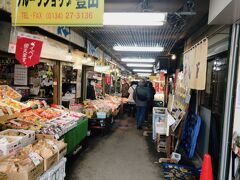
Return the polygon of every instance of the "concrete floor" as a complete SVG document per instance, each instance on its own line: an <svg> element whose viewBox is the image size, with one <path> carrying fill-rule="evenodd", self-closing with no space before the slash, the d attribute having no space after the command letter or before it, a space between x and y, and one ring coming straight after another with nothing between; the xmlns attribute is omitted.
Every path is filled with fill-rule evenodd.
<svg viewBox="0 0 240 180"><path fill-rule="evenodd" d="M82 153L75 155L67 164L67 179L72 180L159 180L163 179L161 174L161 170L158 164L154 163L154 159L150 153L148 148L149 148L145 138L142 134L143 134L143 130L136 130L135 124L133 119L128 119L118 121L118 125L112 134L101 137L97 137L97 140L95 139L87 150Z"/></svg>

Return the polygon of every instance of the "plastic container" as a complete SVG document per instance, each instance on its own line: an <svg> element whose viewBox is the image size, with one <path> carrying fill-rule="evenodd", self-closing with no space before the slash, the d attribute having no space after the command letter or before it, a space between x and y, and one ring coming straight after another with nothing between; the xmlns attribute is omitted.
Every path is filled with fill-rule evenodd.
<svg viewBox="0 0 240 180"><path fill-rule="evenodd" d="M167 108L153 107L153 113L152 126L153 130L152 131L152 136L153 140L156 140L156 123L158 122L165 121L166 123L167 117Z"/></svg>
<svg viewBox="0 0 240 180"><path fill-rule="evenodd" d="M171 155L171 159L174 160L176 160L178 163L181 159L181 154L173 152Z"/></svg>
<svg viewBox="0 0 240 180"><path fill-rule="evenodd" d="M107 113L105 112L97 112L97 118L100 119L105 119L107 117Z"/></svg>

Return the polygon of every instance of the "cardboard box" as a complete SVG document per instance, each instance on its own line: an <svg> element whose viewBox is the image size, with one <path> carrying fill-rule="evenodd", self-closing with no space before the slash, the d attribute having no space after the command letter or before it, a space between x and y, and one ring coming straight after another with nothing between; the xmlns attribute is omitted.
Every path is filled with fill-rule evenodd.
<svg viewBox="0 0 240 180"><path fill-rule="evenodd" d="M0 180L8 180L7 174L1 173L0 171Z"/></svg>
<svg viewBox="0 0 240 180"><path fill-rule="evenodd" d="M35 131L25 130L10 129L6 129L8 130L5 130L1 132L0 131L0 136L14 137L18 137L21 138L20 143L21 141L21 146L24 147L28 145L33 143L35 139ZM24 136L13 136L5 135L11 132L20 132L24 134L26 135Z"/></svg>
<svg viewBox="0 0 240 180"><path fill-rule="evenodd" d="M0 144L0 156L5 155L11 154L17 151L21 148L21 141L20 143L21 138L19 137L3 137L5 138L9 141L11 141L10 143L4 144Z"/></svg>
<svg viewBox="0 0 240 180"><path fill-rule="evenodd" d="M60 161L47 171L43 174L40 176L38 180L64 180L65 174L66 176L65 170L66 158L62 158Z"/></svg>
<svg viewBox="0 0 240 180"><path fill-rule="evenodd" d="M8 115L0 116L0 123L4 124L5 122L6 124L7 120L13 119L17 118L17 114L16 113L12 115Z"/></svg>
<svg viewBox="0 0 240 180"><path fill-rule="evenodd" d="M36 134L36 138L39 139L56 139L54 135L40 134Z"/></svg>
<svg viewBox="0 0 240 180"><path fill-rule="evenodd" d="M29 171L16 173L12 173L8 174L8 180L35 180L43 174L44 170L44 164L42 161L41 163Z"/></svg>
<svg viewBox="0 0 240 180"><path fill-rule="evenodd" d="M58 160L62 159L67 153L67 144L65 144L64 148L63 148L60 150L59 151Z"/></svg>
<svg viewBox="0 0 240 180"><path fill-rule="evenodd" d="M46 171L50 168L56 163L58 162L59 153L57 152L55 152L52 156L46 159L44 159L44 171Z"/></svg>

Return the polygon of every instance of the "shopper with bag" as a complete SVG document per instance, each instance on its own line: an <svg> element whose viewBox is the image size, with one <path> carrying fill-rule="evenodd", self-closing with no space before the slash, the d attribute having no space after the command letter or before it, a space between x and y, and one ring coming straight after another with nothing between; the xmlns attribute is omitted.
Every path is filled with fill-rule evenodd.
<svg viewBox="0 0 240 180"><path fill-rule="evenodd" d="M143 79L142 78L139 82L138 86L135 90L133 96L134 100L136 104L137 113L136 114L137 125L137 129L142 129L143 124L145 119L145 116L147 112L147 108L149 100L151 99L149 91L147 87L146 86L146 81Z"/></svg>
<svg viewBox="0 0 240 180"><path fill-rule="evenodd" d="M137 86L137 82L136 81L132 81L131 84L131 85L128 91L129 95L128 100L128 112L129 116L133 116L134 118L135 114L136 105L134 100L133 97L134 92Z"/></svg>

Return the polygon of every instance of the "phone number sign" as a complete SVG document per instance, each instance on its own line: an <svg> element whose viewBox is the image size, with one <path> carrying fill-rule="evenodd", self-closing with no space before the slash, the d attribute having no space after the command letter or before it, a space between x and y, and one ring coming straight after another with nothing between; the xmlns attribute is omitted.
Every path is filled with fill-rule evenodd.
<svg viewBox="0 0 240 180"><path fill-rule="evenodd" d="M37 26L41 25L62 26L103 26L104 2L104 0L12 0L13 5L12 12L12 26Z"/></svg>

